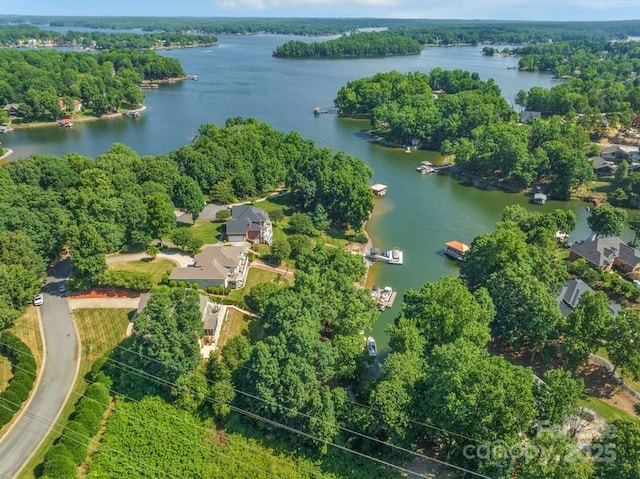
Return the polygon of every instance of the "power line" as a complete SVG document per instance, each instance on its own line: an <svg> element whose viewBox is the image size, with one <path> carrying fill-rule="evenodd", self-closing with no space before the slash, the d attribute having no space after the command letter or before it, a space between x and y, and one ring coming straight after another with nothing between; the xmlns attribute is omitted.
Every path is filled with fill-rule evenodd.
<svg viewBox="0 0 640 479"><path fill-rule="evenodd" d="M419 421L408 418L407 419L408 422L422 426L427 428L432 429L445 434L458 437L464 439L477 443L481 443L482 441L472 437L457 433L435 426ZM386 414L386 412L378 408L358 402L359 401L354 400L347 396L347 400L352 403L362 408L368 409L376 412L382 414ZM252 371L261 376L264 377L263 374L251 367L244 365L240 365L237 367Z"/></svg>
<svg viewBox="0 0 640 479"><path fill-rule="evenodd" d="M94 438L79 433L75 431L70 430L66 425L62 425L59 421L51 421L43 416L29 411L24 411L23 415L34 421L51 427L56 426L61 428L59 432L66 429L72 434L66 437L78 444L82 444L81 442L70 436L73 435L78 438L86 439L90 442L98 444L100 443ZM117 449L102 444L103 447L107 449L107 451L113 451L126 458L136 462L147 468L152 469L163 474L165 476L176 479L181 479L179 478L139 460L133 458L129 455ZM0 402L0 406L9 411L13 410L4 404L10 404L18 408L22 405L4 398ZM144 472L146 469L135 468L134 468ZM126 463L131 466L130 462Z"/></svg>
<svg viewBox="0 0 640 479"><path fill-rule="evenodd" d="M188 441L192 444L202 448L204 450L213 452L235 462L270 476L279 477L269 472L235 458L224 454L223 452L215 449L210 449L205 446L194 441ZM127 413L110 405L110 409L130 418L142 423L142 420L133 415ZM75 391L71 391L79 398L84 398L104 406L104 404L92 398L86 396L86 394L81 394ZM112 392L116 394L124 397L133 402L140 403L118 391L111 389ZM35 376L35 374L17 365L16 364L15 368ZM247 445L243 444L239 442L234 442L247 449L256 452ZM83 380L89 384L99 384L99 383L83 378ZM196 427L206 432L209 432L205 427L195 425ZM0 344L10 348L15 349L11 346L0 341ZM174 437L185 438L175 433L171 433ZM276 456L272 456L276 459L283 460ZM263 452L261 454L267 455L267 453ZM226 438L233 442L231 438ZM312 471L304 471L308 473ZM297 465L294 466L298 469Z"/></svg>
<svg viewBox="0 0 640 479"><path fill-rule="evenodd" d="M487 479L491 479L489 477L453 464L448 463L432 457L424 455L396 445L338 425L333 422L333 425L344 431L363 437L375 442L391 447L427 460L431 461L457 469L463 472ZM266 400L257 396L245 392L235 388L231 388L236 392L266 403L295 413L311 419L319 419L301 412L292 409ZM136 354L142 357L171 368L182 373L185 372L174 366L168 365L159 360L121 346L117 346L117 348ZM125 368L136 370L165 382L166 384L175 385L170 382L152 375L151 374L115 360L109 357L107 361L117 362ZM326 440L319 439L321 442L338 447L343 447ZM358 451L346 449L358 454L363 454ZM232 408L237 408L227 403L221 402ZM374 460L379 459L364 455ZM408 472L413 473L409 469L402 472ZM400 468L400 466L390 466L393 467ZM281 425L288 428L289 426ZM222 401L213 400L217 402Z"/></svg>
<svg viewBox="0 0 640 479"><path fill-rule="evenodd" d="M420 476L422 475L411 470L368 455L366 454L318 437L314 435L294 428L271 419L265 418L259 415L224 402L215 399L209 396L204 396L207 402L222 404L228 406L231 410L266 423L316 441L320 442L374 461L405 473ZM141 377L145 377L157 383L167 386L177 386L174 383L123 363L108 357L108 361L113 362L120 369L126 372L132 372Z"/></svg>

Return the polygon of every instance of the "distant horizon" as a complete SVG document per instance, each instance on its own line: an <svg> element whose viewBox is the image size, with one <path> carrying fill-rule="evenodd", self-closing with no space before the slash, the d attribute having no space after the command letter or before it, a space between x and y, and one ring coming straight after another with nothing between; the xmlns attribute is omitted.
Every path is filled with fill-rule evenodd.
<svg viewBox="0 0 640 479"><path fill-rule="evenodd" d="M595 22L640 20L629 16L638 15L635 10L640 4L639 0L548 0L486 0L482 3L475 0L452 0L445 2L434 0L184 0L177 2L166 0L154 0L153 4L132 0L114 0L107 2L92 0L70 0L56 4L47 0L3 0L0 9L0 15L32 16L95 17L145 17L170 18L183 17L206 18L310 18L319 18L421 20L544 22ZM116 11L124 14L114 15Z"/></svg>

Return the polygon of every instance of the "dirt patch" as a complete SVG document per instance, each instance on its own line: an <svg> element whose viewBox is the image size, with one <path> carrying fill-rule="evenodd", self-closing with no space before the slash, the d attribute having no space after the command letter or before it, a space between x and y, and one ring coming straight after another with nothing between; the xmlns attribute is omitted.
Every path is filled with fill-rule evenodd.
<svg viewBox="0 0 640 479"><path fill-rule="evenodd" d="M141 293L128 290L116 289L93 289L93 290L76 293L69 295L69 299L77 299L100 298L139 298Z"/></svg>

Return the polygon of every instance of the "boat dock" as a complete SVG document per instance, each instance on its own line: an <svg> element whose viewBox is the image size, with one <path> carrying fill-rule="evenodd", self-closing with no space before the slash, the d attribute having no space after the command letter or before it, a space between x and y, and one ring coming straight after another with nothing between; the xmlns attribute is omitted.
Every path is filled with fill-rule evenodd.
<svg viewBox="0 0 640 479"><path fill-rule="evenodd" d="M371 291L372 298L376 301L379 311L383 311L393 306L394 303L397 296L397 292L392 289L391 287L387 286L381 289L381 288L375 285Z"/></svg>
<svg viewBox="0 0 640 479"><path fill-rule="evenodd" d="M386 195L388 189L387 185L379 184L373 184L375 185L371 185L371 188L375 196L382 196Z"/></svg>
<svg viewBox="0 0 640 479"><path fill-rule="evenodd" d="M399 265L403 264L403 251L397 248L390 250L382 252L376 248L371 248L366 254L366 258L370 261L374 261L385 262L389 264L397 264Z"/></svg>
<svg viewBox="0 0 640 479"><path fill-rule="evenodd" d="M443 252L445 255L455 260L463 261L470 248L469 246L456 240L453 240L446 243Z"/></svg>

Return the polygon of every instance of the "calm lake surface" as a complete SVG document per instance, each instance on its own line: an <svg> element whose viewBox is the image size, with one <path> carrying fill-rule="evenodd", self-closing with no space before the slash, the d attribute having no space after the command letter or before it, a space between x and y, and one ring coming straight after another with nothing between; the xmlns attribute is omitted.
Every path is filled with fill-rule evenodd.
<svg viewBox="0 0 640 479"><path fill-rule="evenodd" d="M549 202L543 207L530 206L526 197L495 191L483 191L461 185L449 177L438 175L422 176L414 170L421 160L433 157L428 151L406 154L401 150L381 147L368 142L362 131L368 129L368 122L341 119L332 114L316 116L312 114L313 107L331 108L338 89L348 81L386 71L427 72L436 67L477 71L483 79L494 78L510 104L519 90L537 86L551 87L556 83L548 74L518 72L506 67L517 65L517 58L483 57L479 47L426 48L417 56L350 60L289 60L272 58L271 53L277 46L295 37L277 35L221 36L217 47L165 51L160 53L179 60L188 74L197 74L200 80L162 86L157 90L148 92L145 102L147 109L139 120L120 118L76 124L73 129L41 128L15 131L2 137L3 145L16 151L12 159L36 153L65 154L72 151L94 157L105 151L115 142L125 143L141 154L163 154L190 142L201 124L209 122L223 125L227 118L235 116L254 117L284 131L294 130L324 146L360 157L375 170L374 181L389 185L387 197L377 200L375 214L367 228L378 248L387 249L397 246L405 251L404 266L375 265L369 279L382 286L390 285L401 293L446 275L458 275L457 265L439 254L445 240L457 239L469 244L478 233L491 230L506 205L517 203L543 212L557 207L574 209L581 222L572 238L586 238L587 233L585 204L577 202ZM373 333L381 349L387 346L385 329L398 313L402 299L400 294L393 308L382 314L374 326Z"/></svg>

